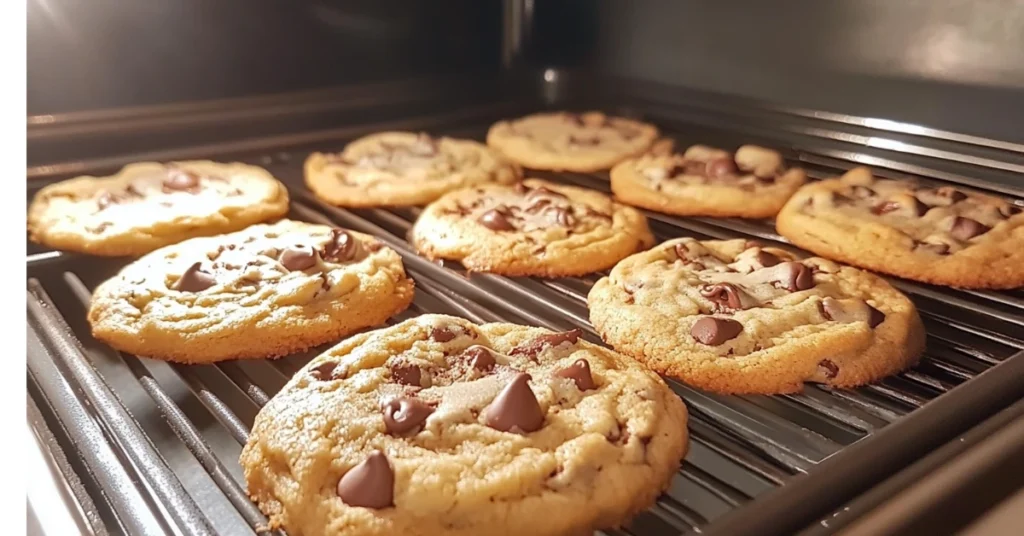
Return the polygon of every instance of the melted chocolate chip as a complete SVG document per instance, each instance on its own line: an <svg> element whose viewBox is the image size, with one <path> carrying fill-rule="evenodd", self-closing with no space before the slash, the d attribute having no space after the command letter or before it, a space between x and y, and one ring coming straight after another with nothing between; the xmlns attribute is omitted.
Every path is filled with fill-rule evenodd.
<svg viewBox="0 0 1024 536"><path fill-rule="evenodd" d="M566 227L572 227L575 223L575 219L570 211L561 207L556 210L556 220L559 225Z"/></svg>
<svg viewBox="0 0 1024 536"><path fill-rule="evenodd" d="M184 292L199 292L215 285L216 281L213 275L203 270L200 262L196 262L188 268L174 285L174 289Z"/></svg>
<svg viewBox="0 0 1024 536"><path fill-rule="evenodd" d="M337 362L331 361L327 361L310 370L310 374L314 379L322 381L333 379L333 374L338 365Z"/></svg>
<svg viewBox="0 0 1024 536"><path fill-rule="evenodd" d="M422 370L417 366L412 364L402 363L397 363L390 367L392 379L396 382L401 384L413 386L422 386L421 382L422 378Z"/></svg>
<svg viewBox="0 0 1024 536"><path fill-rule="evenodd" d="M575 329L570 331L550 334L540 336L530 341L517 346L511 351L511 355L526 355L534 357L540 353L546 346L557 346L566 342L573 344L577 343L581 334L580 329Z"/></svg>
<svg viewBox="0 0 1024 536"><path fill-rule="evenodd" d="M872 207L871 211L873 214L880 215L899 210L900 206L899 202L893 201L885 201Z"/></svg>
<svg viewBox="0 0 1024 536"><path fill-rule="evenodd" d="M454 331L447 327L435 327L430 330L429 337L430 339L436 342L443 343L448 342L456 338L458 336Z"/></svg>
<svg viewBox="0 0 1024 536"><path fill-rule="evenodd" d="M390 400L383 405L383 418L386 429L391 435L401 435L418 432L424 422L434 411L432 407L418 398L402 396Z"/></svg>
<svg viewBox="0 0 1024 536"><path fill-rule="evenodd" d="M340 499L349 506L379 509L390 507L393 503L394 473L386 456L381 451L375 451L367 457L364 461L352 468L342 476L337 485L337 492Z"/></svg>
<svg viewBox="0 0 1024 536"><path fill-rule="evenodd" d="M719 158L707 162L706 165L705 174L710 178L722 178L728 176L734 175L738 170L737 166L732 158Z"/></svg>
<svg viewBox="0 0 1024 536"><path fill-rule="evenodd" d="M532 188L521 185L526 189L525 194L527 199L531 200L544 197L552 197L556 198L567 199L567 196L543 186L540 186Z"/></svg>
<svg viewBox="0 0 1024 536"><path fill-rule="evenodd" d="M289 248L282 251L279 257L279 261L288 271L302 271L317 265L318 253L313 247L306 245L297 245Z"/></svg>
<svg viewBox="0 0 1024 536"><path fill-rule="evenodd" d="M324 259L334 262L344 262L352 259L356 253L357 245L356 239L347 231L343 229L332 229L330 241L325 245L321 255Z"/></svg>
<svg viewBox="0 0 1024 536"><path fill-rule="evenodd" d="M917 242L915 245L916 249L920 249L939 255L948 255L950 251L950 247L948 244L934 243Z"/></svg>
<svg viewBox="0 0 1024 536"><path fill-rule="evenodd" d="M685 262L689 262L688 254L689 252L684 243L680 243L675 245L674 250L676 254L679 259Z"/></svg>
<svg viewBox="0 0 1024 536"><path fill-rule="evenodd" d="M489 229L496 231L510 231L515 230L514 225L508 220L507 216L497 209L492 209L485 212L478 218L478 222Z"/></svg>
<svg viewBox="0 0 1024 536"><path fill-rule="evenodd" d="M757 253L755 259L762 267L769 267L777 265L782 262L779 257L771 253L762 250Z"/></svg>
<svg viewBox="0 0 1024 536"><path fill-rule="evenodd" d="M953 204L967 199L967 195L952 187L945 186L947 187L941 187L935 190L936 195L949 199Z"/></svg>
<svg viewBox="0 0 1024 536"><path fill-rule="evenodd" d="M824 359L819 362L818 367L824 370L825 377L828 379L834 379L838 375L839 371L839 367L832 361L828 359Z"/></svg>
<svg viewBox="0 0 1024 536"><path fill-rule="evenodd" d="M535 395L529 385L530 375L523 373L518 373L506 386L487 407L485 416L486 424L492 428L505 432L528 433L538 430L542 427L544 420L544 414Z"/></svg>
<svg viewBox="0 0 1024 536"><path fill-rule="evenodd" d="M842 312L838 307L838 301L830 299L826 299L818 303L819 310L824 318L830 321L835 320L836 317L842 314Z"/></svg>
<svg viewBox="0 0 1024 536"><path fill-rule="evenodd" d="M691 328L691 335L699 342L706 345L715 346L719 345L738 336L743 330L742 324L734 320L714 317L705 317L698 320Z"/></svg>
<svg viewBox="0 0 1024 536"><path fill-rule="evenodd" d="M885 314L880 311L872 306L867 305L869 312L868 321L869 327L874 328L880 324L885 320Z"/></svg>
<svg viewBox="0 0 1024 536"><path fill-rule="evenodd" d="M483 372L488 372L492 370L497 363L492 353L488 349L481 346L473 346L464 351L463 355L470 367Z"/></svg>
<svg viewBox="0 0 1024 536"><path fill-rule="evenodd" d="M1021 207L1012 204L1008 204L999 208L999 213L1005 218L1009 218L1017 215L1024 211Z"/></svg>
<svg viewBox="0 0 1024 536"><path fill-rule="evenodd" d="M956 238L960 240L966 241L976 236L983 234L991 229L991 228L973 219L964 217L957 216L954 220L950 233Z"/></svg>
<svg viewBox="0 0 1024 536"><path fill-rule="evenodd" d="M800 291L809 289L815 286L813 275L813 271L804 264L797 262L787 262L780 265L786 267L780 273L780 278L774 281L778 286L792 292Z"/></svg>
<svg viewBox="0 0 1024 536"><path fill-rule="evenodd" d="M168 176L164 179L162 184L164 191L186 191L194 193L200 188L200 176L192 171L179 168L170 168L168 171Z"/></svg>
<svg viewBox="0 0 1024 536"><path fill-rule="evenodd" d="M596 388L596 384L593 379L589 363L586 359L578 359L570 366L560 370L555 373L556 377L571 379L580 391L586 391Z"/></svg>
<svg viewBox="0 0 1024 536"><path fill-rule="evenodd" d="M930 208L930 207L915 197L912 202L912 209L913 213L916 217L920 217L926 214Z"/></svg>
<svg viewBox="0 0 1024 536"><path fill-rule="evenodd" d="M729 283L718 283L713 285L707 286L700 290L700 294L714 303L718 311L734 311L744 309L740 294L742 291L734 285Z"/></svg>

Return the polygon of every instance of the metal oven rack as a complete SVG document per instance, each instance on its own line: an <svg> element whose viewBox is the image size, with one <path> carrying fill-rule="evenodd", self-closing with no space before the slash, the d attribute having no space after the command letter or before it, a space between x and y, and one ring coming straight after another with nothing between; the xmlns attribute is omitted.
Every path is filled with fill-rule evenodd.
<svg viewBox="0 0 1024 536"><path fill-rule="evenodd" d="M659 535L692 532L732 534L785 534L841 522L844 503L1024 394L1024 292L956 291L894 280L918 304L928 331L927 355L916 368L868 387L846 392L809 384L802 394L770 397L711 395L670 381L691 410L692 449L668 492L629 525L607 534ZM180 366L116 352L92 339L84 316L92 288L121 267L125 261L89 258L30 247L27 265L29 419L54 468L65 480L67 497L82 524L98 534L266 534L266 520L246 496L237 457L257 411L315 351L271 361L236 361L207 366ZM339 149L348 139L377 130L397 128L481 139L492 121L547 106L578 108L594 106L651 120L682 145L698 142L736 146L750 141L782 148L791 163L802 165L817 179L861 163L875 166L882 175L909 172L934 180L979 187L1017 199L1023 195L1024 146L876 120L793 109L614 80L592 84L565 73L547 71L539 84L541 99L495 97L491 104L420 103L428 114L391 121L366 121L342 128L55 164L29 168L29 196L41 184L73 174L108 171L132 160L204 157L250 161L264 166L290 186L293 202L291 217L347 227L378 236L401 254L417 286L415 304L393 322L424 312L445 312L479 321L510 321L559 329L582 328L588 340L599 342L587 319L585 295L599 276L548 281L467 273L454 263L432 263L414 254L404 237L419 210L341 210L318 202L302 184L301 162L310 150ZM769 222L648 215L659 240L685 235L706 238L755 237L788 247ZM607 174L537 173L531 175L608 191ZM323 107L338 103L325 97Z"/></svg>

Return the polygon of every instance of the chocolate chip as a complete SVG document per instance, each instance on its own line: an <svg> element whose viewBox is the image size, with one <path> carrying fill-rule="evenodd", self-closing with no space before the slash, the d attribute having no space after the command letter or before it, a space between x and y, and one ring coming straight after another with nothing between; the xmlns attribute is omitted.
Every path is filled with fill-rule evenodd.
<svg viewBox="0 0 1024 536"><path fill-rule="evenodd" d="M732 158L717 158L706 163L705 175L711 178L721 178L735 174L738 170L737 166Z"/></svg>
<svg viewBox="0 0 1024 536"><path fill-rule="evenodd" d="M113 204L117 204L120 200L117 196L114 195L109 192L103 192L97 199L97 204L99 209L102 210Z"/></svg>
<svg viewBox="0 0 1024 536"><path fill-rule="evenodd" d="M380 509L393 506L394 473L386 456L381 451L374 451L364 461L352 468L342 476L337 485L337 492L340 499L349 506Z"/></svg>
<svg viewBox="0 0 1024 536"><path fill-rule="evenodd" d="M876 215L880 215L899 210L900 206L899 202L893 201L885 201L872 207L871 212Z"/></svg>
<svg viewBox="0 0 1024 536"><path fill-rule="evenodd" d="M193 193L199 189L200 183L200 176L192 171L179 168L170 168L168 171L168 176L164 179L162 184L165 192L170 191L188 191Z"/></svg>
<svg viewBox="0 0 1024 536"><path fill-rule="evenodd" d="M714 303L718 311L735 311L744 309L740 294L742 291L734 285L729 283L718 283L713 285L707 286L700 290L700 294Z"/></svg>
<svg viewBox="0 0 1024 536"><path fill-rule="evenodd" d="M967 199L967 195L952 187L945 186L936 189L934 194L949 199L953 204L963 200Z"/></svg>
<svg viewBox="0 0 1024 536"><path fill-rule="evenodd" d="M337 366L337 362L331 361L326 361L311 370L310 373L311 377L317 380L324 381L329 379L333 379L333 374Z"/></svg>
<svg viewBox="0 0 1024 536"><path fill-rule="evenodd" d="M784 267L778 274L779 278L773 281L778 286L792 292L806 290L814 287L813 271L804 264L797 262L788 262L778 265Z"/></svg>
<svg viewBox="0 0 1024 536"><path fill-rule="evenodd" d="M463 356L467 361L470 367L483 372L487 372L493 369L496 364L496 361L493 355L488 349L481 346L472 346L463 352Z"/></svg>
<svg viewBox="0 0 1024 536"><path fill-rule="evenodd" d="M885 314L880 311L872 306L867 305L869 312L868 321L869 327L874 328L880 324L885 320Z"/></svg>
<svg viewBox="0 0 1024 536"><path fill-rule="evenodd" d="M973 219L964 217L957 216L954 220L950 233L957 239L965 241L989 231L991 228Z"/></svg>
<svg viewBox="0 0 1024 536"><path fill-rule="evenodd" d="M430 339L436 342L443 343L451 341L457 337L456 333L447 327L435 327L430 330L429 337Z"/></svg>
<svg viewBox="0 0 1024 536"><path fill-rule="evenodd" d="M575 219L570 211L561 207L556 210L556 220L559 225L566 227L572 227L575 223Z"/></svg>
<svg viewBox="0 0 1024 536"><path fill-rule="evenodd" d="M356 253L357 245L356 239L347 231L343 229L332 229L330 241L325 245L321 255L324 259L334 262L344 262L352 259Z"/></svg>
<svg viewBox="0 0 1024 536"><path fill-rule="evenodd" d="M716 346L721 344L738 336L743 330L743 325L735 320L712 317L704 317L695 322L691 329L691 335L699 342L706 345Z"/></svg>
<svg viewBox="0 0 1024 536"><path fill-rule="evenodd" d="M819 311L825 319L831 321L842 314L842 310L839 308L838 301L830 298L827 298L818 304Z"/></svg>
<svg viewBox="0 0 1024 536"><path fill-rule="evenodd" d="M939 255L948 255L950 251L950 246L947 244L918 242L914 245L916 249L920 249Z"/></svg>
<svg viewBox="0 0 1024 536"><path fill-rule="evenodd" d="M556 377L571 379L580 391L586 391L596 388L596 384L593 379L589 363L586 359L578 359L570 366L560 370L555 373Z"/></svg>
<svg viewBox="0 0 1024 536"><path fill-rule="evenodd" d="M516 229L508 219L507 216L497 209L492 209L485 212L478 218L478 222L489 229L496 231L511 231Z"/></svg>
<svg viewBox="0 0 1024 536"><path fill-rule="evenodd" d="M556 198L567 199L567 196L543 186L531 188L523 186L526 189L525 194L527 199L531 200L544 197L552 197Z"/></svg>
<svg viewBox="0 0 1024 536"><path fill-rule="evenodd" d="M839 367L832 361L828 359L824 359L819 362L818 367L824 369L825 377L828 379L834 379L838 375L839 371Z"/></svg>
<svg viewBox="0 0 1024 536"><path fill-rule="evenodd" d="M999 208L999 213L1005 218L1009 218L1017 215L1024 211L1021 207L1012 204L1008 204Z"/></svg>
<svg viewBox="0 0 1024 536"><path fill-rule="evenodd" d="M550 334L540 336L528 342L515 347L510 353L513 355L526 355L534 357L547 346L557 346L566 342L573 344L577 343L581 334L580 329L575 329L570 331Z"/></svg>
<svg viewBox="0 0 1024 536"><path fill-rule="evenodd" d="M916 217L920 217L926 214L930 208L930 207L918 199L919 198L914 197L912 201L912 209L913 213Z"/></svg>
<svg viewBox="0 0 1024 536"><path fill-rule="evenodd" d="M779 257L771 253L762 250L756 254L755 259L762 267L769 267L774 266L782 262Z"/></svg>
<svg viewBox="0 0 1024 536"><path fill-rule="evenodd" d="M318 253L313 247L306 245L297 245L288 248L281 252L279 257L279 261L288 271L302 271L317 265Z"/></svg>
<svg viewBox="0 0 1024 536"><path fill-rule="evenodd" d="M601 139L596 136L583 137L579 137L574 135L570 135L569 139L569 143L573 145L586 146L596 146L601 143Z"/></svg>
<svg viewBox="0 0 1024 536"><path fill-rule="evenodd" d="M688 256L689 252L687 248L684 243L680 243L675 245L674 250L678 258L684 262L688 262L689 260Z"/></svg>
<svg viewBox="0 0 1024 536"><path fill-rule="evenodd" d="M421 382L422 378L422 371L418 366L411 364L400 363L393 364L390 368L392 378L395 382L406 385L417 386L422 386Z"/></svg>
<svg viewBox="0 0 1024 536"><path fill-rule="evenodd" d="M432 407L418 398L402 396L387 401L382 408L385 427L388 432L393 435L403 435L411 432L415 433L434 411Z"/></svg>
<svg viewBox="0 0 1024 536"><path fill-rule="evenodd" d="M861 199L872 197L876 195L876 192L872 189L868 187L860 185L854 185L851 190L851 193L853 197Z"/></svg>
<svg viewBox="0 0 1024 536"><path fill-rule="evenodd" d="M173 289L185 292L199 292L209 288L217 283L213 275L201 269L201 262L194 263L186 270L175 284Z"/></svg>
<svg viewBox="0 0 1024 536"><path fill-rule="evenodd" d="M527 382L532 378L528 374L518 373L495 398L487 408L485 417L487 425L494 429L506 432L529 433L540 429L544 421L544 414L535 395Z"/></svg>

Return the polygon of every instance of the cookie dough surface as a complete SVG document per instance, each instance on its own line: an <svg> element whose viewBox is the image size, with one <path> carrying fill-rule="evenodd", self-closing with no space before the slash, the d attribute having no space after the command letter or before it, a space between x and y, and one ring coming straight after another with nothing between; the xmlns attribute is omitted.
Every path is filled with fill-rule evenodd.
<svg viewBox="0 0 1024 536"><path fill-rule="evenodd" d="M924 329L913 302L876 275L820 258L797 259L785 251L742 240L702 241L682 237L623 260L593 287L588 297L591 321L604 340L617 350L642 361L655 370L703 389L721 393L787 393L801 390L805 381L845 388L866 384L903 370L916 362L924 348Z"/></svg>
<svg viewBox="0 0 1024 536"><path fill-rule="evenodd" d="M772 150L751 145L742 146L735 153L696 144L682 154L648 155L624 161L611 170L611 188L617 199L627 204L674 215L755 218L773 217L791 196L806 180L806 174L800 168L786 168L780 154Z"/></svg>
<svg viewBox="0 0 1024 536"><path fill-rule="evenodd" d="M260 411L241 457L249 493L274 525L295 536L430 535L468 536L589 534L597 528L616 526L651 504L673 477L687 448L687 412L681 400L657 376L634 361L579 339L578 332L558 333L510 324L476 325L462 319L440 315L423 315L389 328L356 335L311 361Z"/></svg>
<svg viewBox="0 0 1024 536"><path fill-rule="evenodd" d="M28 229L31 240L57 249L104 256L139 256L164 246L199 236L209 236L239 230L253 224L275 219L288 213L289 199L287 189L264 169L240 163L220 163L208 161L183 161L164 164L151 162L130 164L114 175L102 177L83 176L46 186L37 193L28 210Z"/></svg>
<svg viewBox="0 0 1024 536"><path fill-rule="evenodd" d="M595 191L533 179L529 179L515 186L493 186L465 189L448 194L426 208L412 229L411 240L420 253L432 259L458 260L469 270L517 276L531 275L549 277L579 275L607 269L626 256L653 245L653 238L644 216L637 210L614 202L608 197Z"/></svg>
<svg viewBox="0 0 1024 536"><path fill-rule="evenodd" d="M312 153L305 162L305 175L307 186L320 198L333 205L351 207L407 206L427 204L445 193L459 188L492 183L511 184L521 179L521 171L518 166L506 160L481 143L445 137L435 138L427 135L408 132L384 132L361 138L351 143L339 154Z"/></svg>
<svg viewBox="0 0 1024 536"><path fill-rule="evenodd" d="M501 121L492 126L487 137L488 144L512 160L532 169L562 171L590 172L608 169L624 159L645 152L657 139L658 129L652 125L630 119L608 116L599 112L573 113L556 112L529 115L518 119Z"/></svg>
<svg viewBox="0 0 1024 536"><path fill-rule="evenodd" d="M856 168L837 179L825 180L807 185L792 197L777 217L777 231L796 245L820 255L865 268L923 282L954 287L1008 289L1024 286L1024 209L1000 198L950 186L935 188L924 186L912 180L890 180L874 177L868 168Z"/></svg>
<svg viewBox="0 0 1024 536"><path fill-rule="evenodd" d="M413 298L413 281L407 278L399 255L370 236L322 225L284 220L276 223L255 225L239 232L213 237L196 238L154 251L124 268L118 275L96 287L88 315L94 337L120 350L147 357L187 363L206 363L228 359L278 357L338 339L360 329L380 324L407 307Z"/></svg>

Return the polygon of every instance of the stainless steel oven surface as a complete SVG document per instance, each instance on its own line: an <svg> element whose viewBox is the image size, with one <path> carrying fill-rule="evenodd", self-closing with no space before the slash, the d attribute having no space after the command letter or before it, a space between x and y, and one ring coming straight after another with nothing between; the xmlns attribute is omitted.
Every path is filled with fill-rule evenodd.
<svg viewBox="0 0 1024 536"><path fill-rule="evenodd" d="M870 109L872 99L810 99L803 105L777 98L777 89L726 96L719 78L698 89L680 73L627 72L649 68L630 61L628 42L646 51L660 42L667 50L679 44L628 36L627 28L648 25L657 9L693 18L723 16L708 8L568 2L560 9L512 1L473 11L462 1L416 17L390 15L405 2L364 3L299 2L288 8L266 1L250 15L266 25L278 17L293 35L309 25L319 48L340 32L353 42L392 47L371 56L387 73L362 72L358 81L308 72L358 61L350 50L325 52L281 78L264 68L221 74L235 82L197 92L142 89L130 98L84 93L39 92L28 127L27 198L47 184L77 175L107 173L133 161L201 158L242 161L265 167L290 188L292 218L335 225L374 235L400 254L417 287L414 305L391 322L426 313L447 313L480 322L507 321L559 330L579 328L588 341L601 343L587 317L586 295L599 276L545 280L466 272L458 263L435 263L417 255L405 237L421 209L339 209L317 199L304 185L302 163L311 151L339 150L346 142L375 131L398 129L483 140L491 123L535 111L599 109L649 121L680 146L703 142L732 148L753 142L780 149L789 164L804 167L812 180L831 177L861 164L886 177L914 176L936 185L962 185L1024 204L1024 146L999 125L979 129L955 113L924 126L902 117L849 113L850 108ZM960 290L889 278L919 309L928 335L925 355L916 367L866 387L846 391L809 384L799 395L723 397L667 380L690 410L690 450L671 486L650 509L609 534L942 534L965 530L998 531L1024 482L1019 460L1024 449L1024 288L1004 291ZM186 366L120 353L92 338L85 315L93 288L127 263L52 250L27 244L28 419L38 485L29 494L29 521L37 533L56 534L51 527L93 534L277 534L246 494L238 457L257 413L314 352L277 359ZM753 237L795 252L770 221L671 216L647 212L656 239ZM918 79L936 102L1013 103L1015 79L1005 76L983 88L949 87L947 81ZM528 176L609 192L608 173L530 172ZM209 58L193 57L174 74L212 72L229 52ZM908 86L888 78L878 84L899 99ZM420 27L428 22L448 29L450 40ZM752 33L750 14L737 15L736 26ZM139 36L121 28L109 42ZM33 48L30 2L30 111ZM460 57L474 43L485 53ZM248 91L239 79L270 91ZM216 8L208 7L210 19L227 16ZM300 43L280 54L302 54ZM230 30L248 36L243 23Z"/></svg>

